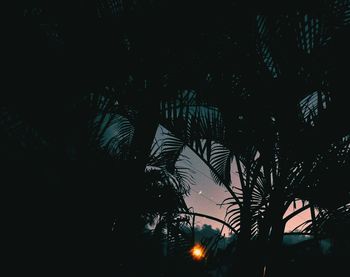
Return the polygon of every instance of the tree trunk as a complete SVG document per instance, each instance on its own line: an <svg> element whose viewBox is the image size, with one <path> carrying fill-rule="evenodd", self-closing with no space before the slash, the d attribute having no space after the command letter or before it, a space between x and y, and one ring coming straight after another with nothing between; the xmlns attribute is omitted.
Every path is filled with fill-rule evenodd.
<svg viewBox="0 0 350 277"><path fill-rule="evenodd" d="M285 225L283 221L283 213L284 215L283 203L279 197L276 204L272 210L272 219L269 232L269 242L267 243L268 249L266 249L267 261L266 268L264 271L264 277L274 277L281 276L279 271L280 261L281 255L284 230Z"/></svg>

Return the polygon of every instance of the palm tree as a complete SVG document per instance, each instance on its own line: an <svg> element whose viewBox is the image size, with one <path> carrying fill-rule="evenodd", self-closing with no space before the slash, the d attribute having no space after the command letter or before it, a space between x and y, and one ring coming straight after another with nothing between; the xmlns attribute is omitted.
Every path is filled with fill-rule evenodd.
<svg viewBox="0 0 350 277"><path fill-rule="evenodd" d="M348 43L344 39L348 33L349 15L349 1L315 1L288 5L283 8L276 6L278 10L274 16L268 15L269 6L257 5L253 8L232 0L214 6L211 2L164 4L154 1L97 1L93 3L68 4L54 3L39 7L33 6L40 4L28 2L24 10L25 19L18 44L23 51L14 60L21 70L15 79L13 91L17 93L7 95L3 107L5 145L11 145L10 156L21 151L17 144L12 147L18 121L26 121L20 133L39 134L40 153L44 153L40 165L49 157L55 169L50 181L60 175L66 192L73 190L69 201L71 209L78 211L74 201L85 203L78 195L82 191L93 197L97 183L108 184L118 175L118 195L132 195L135 187L145 188L145 169L148 165L154 136L160 123L172 133L162 160L171 162L158 167L157 171L172 177L175 173L174 164L184 146L191 148L209 167L216 182L225 186L232 197L223 204L228 204L227 224L239 234L241 256L247 259L252 239L257 237L260 246L272 249L268 264L276 258L283 234L284 212L296 198L309 200L311 206L325 206L329 198L325 196L324 185L315 178L327 163L327 152L335 142L349 133L347 124L333 124L346 118L346 102ZM140 218L142 197L136 194L131 218ZM231 184L230 170L237 170L241 184ZM76 224L67 207L66 215L75 226L85 226L84 220ZM126 204L117 200L113 211L122 211ZM345 170L334 166L331 176ZM32 70L32 64L40 66L40 71ZM30 145L27 160L32 161ZM31 141L30 135L25 135L24 141ZM126 226L134 221L126 217ZM40 146L48 140L49 148ZM108 132L118 133L109 139ZM349 191L346 185L340 191ZM164 34L162 26L169 28Z"/></svg>
<svg viewBox="0 0 350 277"><path fill-rule="evenodd" d="M313 174L315 163L318 165L320 157L326 154L324 149L335 137L336 133L324 137L322 141L307 149L300 144L305 141L297 138L301 135L306 135L311 141L320 131L329 128L329 119L335 119L336 114L335 110L336 100L341 94L332 96L333 100L330 104L326 93L318 92L317 97L312 94L307 97L317 99L317 106L313 106L303 96L295 95L291 91L288 96L290 102L296 104L285 106L283 99L266 99L275 101L271 103L272 108L269 112L265 110L265 116L258 112L259 118L253 117L254 110L244 110L248 115L238 115L239 120L248 122L240 125L246 125L246 129L239 129L239 125L233 125L234 129L242 132L246 131L245 136L246 143L238 143L238 149L231 144L233 140L239 140L239 135L227 129L227 123L232 121L226 120L225 129L221 128L222 133L232 133L230 139L221 139L221 143L228 148L221 147L221 159L213 153L213 149L220 149L211 142L213 135L208 139L205 134L200 138L208 140L202 141L197 137L188 139L193 134L183 134L185 129L189 133L187 126L193 122L189 113L183 114L184 106L181 110L176 103L170 103L163 106L169 110L172 106L172 122L169 126L170 130L178 122L180 127L175 132L179 138L184 136L184 140L208 165L212 169L219 165L220 167L213 171L218 180L225 185L232 194L230 215L231 223L241 227L240 233L243 240L249 240L259 230L264 241L270 240L266 237L271 230L273 250L281 244L285 222L311 206L307 205L284 220L283 215L290 204L301 195L301 191L314 185L306 176ZM319 88L330 89L329 85L330 79L322 74L318 76L313 73L305 73L304 55L298 54L300 64L293 68L273 69L271 60L263 56L263 62L269 62L266 68L272 72L272 77L277 78L275 87L269 87L274 91L282 88L282 84L289 84L299 78L299 89L308 90L319 83ZM324 54L322 46L326 44L332 34L336 41L338 33L328 26L328 30L318 34L317 41L321 46L312 41L306 42L311 35L301 34L299 48L308 53ZM227 167L234 153L241 182L240 188L243 192L241 198L237 201L237 193L233 193L229 183L225 182L224 176L230 176ZM288 19L278 18L274 21L287 29L295 22L302 21L298 26L305 26L307 30L310 24L319 24L318 19L310 18L306 15ZM261 32L266 32L267 20L261 17L257 17L257 22ZM262 53L270 53L266 42L261 42L262 38L258 38ZM223 113L229 109L224 106L219 107L224 119L231 119ZM207 120L208 129L214 130L211 121ZM215 88L222 90L224 82L222 81ZM330 16L341 17L340 13L322 16ZM203 129L197 119L197 130ZM318 32L319 26L309 32ZM210 154L215 157L210 164ZM259 98L248 103L254 105L254 101L263 99ZM252 106L260 112L259 106ZM222 121L217 115L217 123ZM284 34L280 33L282 43ZM207 113L215 116L215 112ZM301 77L295 77L296 72ZM242 232L242 226L247 230ZM255 212L255 219L251 218ZM283 110L275 104L282 106ZM248 243L243 243L245 248ZM277 257L275 253L272 259ZM278 72L283 75L278 76Z"/></svg>

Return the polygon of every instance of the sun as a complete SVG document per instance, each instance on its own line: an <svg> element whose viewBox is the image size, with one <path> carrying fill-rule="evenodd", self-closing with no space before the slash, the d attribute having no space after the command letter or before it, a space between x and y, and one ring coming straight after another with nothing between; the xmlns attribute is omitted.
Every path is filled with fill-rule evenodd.
<svg viewBox="0 0 350 277"><path fill-rule="evenodd" d="M198 260L200 260L204 258L204 249L201 245L197 244L190 250L192 251L190 251L193 258L193 259Z"/></svg>

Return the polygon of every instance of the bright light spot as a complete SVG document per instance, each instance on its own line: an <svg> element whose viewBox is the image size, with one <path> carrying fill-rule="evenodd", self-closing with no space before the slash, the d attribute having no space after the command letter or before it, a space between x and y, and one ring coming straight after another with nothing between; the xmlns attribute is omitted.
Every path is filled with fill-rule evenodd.
<svg viewBox="0 0 350 277"><path fill-rule="evenodd" d="M202 194L202 191L199 191L198 194Z"/></svg>
<svg viewBox="0 0 350 277"><path fill-rule="evenodd" d="M198 249L194 249L193 254L196 256L201 256L202 255L202 251L201 250L197 248Z"/></svg>
<svg viewBox="0 0 350 277"><path fill-rule="evenodd" d="M204 258L204 249L201 245L197 244L191 249L191 254L193 258L193 259L198 260L200 260Z"/></svg>

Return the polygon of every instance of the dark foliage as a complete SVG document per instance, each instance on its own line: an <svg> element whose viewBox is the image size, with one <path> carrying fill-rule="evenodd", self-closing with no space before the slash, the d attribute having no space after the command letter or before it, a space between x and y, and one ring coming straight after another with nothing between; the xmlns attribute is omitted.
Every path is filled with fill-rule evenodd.
<svg viewBox="0 0 350 277"><path fill-rule="evenodd" d="M350 47L350 3L346 0L276 1L199 1L134 0L55 1L25 1L19 4L18 12L7 25L4 40L5 72L0 104L0 155L4 203L6 238L11 236L8 256L16 258L16 268L25 269L26 275L53 276L111 275L116 276L209 276L209 271L222 261L228 267L220 274L244 276L261 276L263 266L267 266L267 276L287 276L292 273L301 276L325 276L333 271L345 270L348 255L349 203L349 111L348 106ZM192 180L188 169L176 166L184 147L189 147L209 168L215 182L226 187L233 197L227 200L227 223L239 233L237 243L220 252L214 249L213 259L194 264L187 253L194 240L185 229L193 227L191 210L184 203L183 196L188 193ZM307 207L319 212L312 217L312 224L301 231L312 233L317 241L325 238L334 240L334 252L329 256L316 253L303 253L304 245L285 250L281 245L285 221L282 214L297 198L308 202ZM170 131L168 137L159 149L153 144L156 131L160 124ZM112 240L104 236L107 224L106 215L112 213ZM229 173L234 162L240 178L240 185L233 184ZM155 226L153 231L146 229L151 222ZM247 261L254 265L248 268L243 266Z"/></svg>

